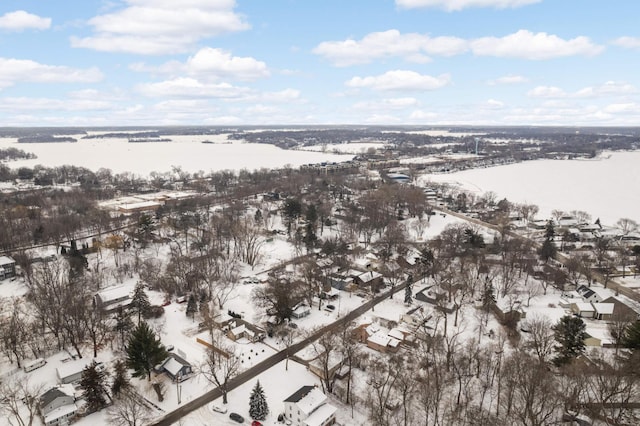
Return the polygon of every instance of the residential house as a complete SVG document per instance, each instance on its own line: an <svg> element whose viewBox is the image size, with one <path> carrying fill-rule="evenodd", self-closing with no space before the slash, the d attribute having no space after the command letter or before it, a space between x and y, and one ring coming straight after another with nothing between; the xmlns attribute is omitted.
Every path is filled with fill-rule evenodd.
<svg viewBox="0 0 640 426"><path fill-rule="evenodd" d="M174 352L170 352L168 357L163 361L157 369L157 371L164 372L174 381L180 382L189 378L193 372L191 364L181 356Z"/></svg>
<svg viewBox="0 0 640 426"><path fill-rule="evenodd" d="M615 307L615 303L604 303L582 302L577 302L570 305L571 312L576 315L582 318L589 318L599 320L611 320L613 316Z"/></svg>
<svg viewBox="0 0 640 426"><path fill-rule="evenodd" d="M388 330L375 323L366 321L354 329L354 333L356 337L361 343L365 343L368 347L374 350L385 353L388 352L394 353L398 351L402 341L397 338L390 335Z"/></svg>
<svg viewBox="0 0 640 426"><path fill-rule="evenodd" d="M0 280L11 278L16 275L16 263L14 259L10 257L6 256L0 256Z"/></svg>
<svg viewBox="0 0 640 426"><path fill-rule="evenodd" d="M113 312L120 308L127 308L132 302L131 296L134 290L134 288L130 285L123 285L121 286L115 286L107 288L95 294L94 299L97 307L105 312Z"/></svg>
<svg viewBox="0 0 640 426"><path fill-rule="evenodd" d="M577 302L575 303L571 303L570 308L571 312L575 315L582 318L593 318L594 316L595 310L593 306L590 302Z"/></svg>
<svg viewBox="0 0 640 426"><path fill-rule="evenodd" d="M383 277L380 273L373 271L365 271L367 272L362 272L357 275L353 277L356 284L361 287L371 289L372 292L376 293L384 286Z"/></svg>
<svg viewBox="0 0 640 426"><path fill-rule="evenodd" d="M335 423L335 414L337 410L333 405L327 403L327 397L316 386L303 386L284 400L285 410L284 414L286 418L292 426L327 426Z"/></svg>
<svg viewBox="0 0 640 426"><path fill-rule="evenodd" d="M597 288L593 287L588 287L584 285L580 285L576 290L581 296L585 302L600 302L608 296L604 292Z"/></svg>
<svg viewBox="0 0 640 426"><path fill-rule="evenodd" d="M223 329L226 330L226 334L231 340L236 341L240 339L245 338L251 342L255 342L263 340L266 336L266 331L242 319L232 319L223 324Z"/></svg>
<svg viewBox="0 0 640 426"><path fill-rule="evenodd" d="M602 303L610 303L614 305L614 311L611 319L625 319L634 321L640 319L639 314L625 303L619 299L613 296L603 300Z"/></svg>
<svg viewBox="0 0 640 426"><path fill-rule="evenodd" d="M40 396L39 401L40 412L45 426L64 425L71 423L79 408L75 403L75 398L73 386L69 385L62 385L50 389Z"/></svg>
<svg viewBox="0 0 640 426"><path fill-rule="evenodd" d="M415 294L414 298L419 301L425 302L435 306L439 311L446 313L454 313L454 308L453 303L447 302L448 295L446 291L440 287L434 286L427 286Z"/></svg>
<svg viewBox="0 0 640 426"><path fill-rule="evenodd" d="M64 363L60 366L56 368L56 373L59 384L69 384L79 382L81 378L83 370L95 360L79 359L77 360L70 360ZM104 368L103 362L96 362L97 368L100 369Z"/></svg>

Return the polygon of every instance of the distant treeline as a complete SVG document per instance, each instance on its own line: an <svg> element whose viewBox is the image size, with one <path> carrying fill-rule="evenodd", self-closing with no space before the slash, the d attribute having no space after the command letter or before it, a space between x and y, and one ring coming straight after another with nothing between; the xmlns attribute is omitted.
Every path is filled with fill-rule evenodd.
<svg viewBox="0 0 640 426"><path fill-rule="evenodd" d="M18 143L73 143L77 142L77 139L70 137L61 137L50 135L37 135L35 136L30 136L22 137L18 138Z"/></svg>
<svg viewBox="0 0 640 426"><path fill-rule="evenodd" d="M0 161L14 160L23 159L33 159L38 157L35 154L26 152L20 149L15 148L11 147L13 148L8 148L0 149Z"/></svg>

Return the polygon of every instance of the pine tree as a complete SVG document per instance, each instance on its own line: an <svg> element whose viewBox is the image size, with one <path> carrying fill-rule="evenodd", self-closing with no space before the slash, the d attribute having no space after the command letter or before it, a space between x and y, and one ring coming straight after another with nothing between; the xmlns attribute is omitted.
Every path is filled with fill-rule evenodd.
<svg viewBox="0 0 640 426"><path fill-rule="evenodd" d="M83 390L82 395L87 405L88 411L92 413L100 410L107 405L107 399L109 396L107 392L106 381L106 372L101 368L99 368L95 361L94 361L83 370L80 382L80 386Z"/></svg>
<svg viewBox="0 0 640 426"><path fill-rule="evenodd" d="M489 283L485 285L484 291L482 297L482 305L485 310L489 310L496 302L495 291L494 287L492 283Z"/></svg>
<svg viewBox="0 0 640 426"><path fill-rule="evenodd" d="M622 345L626 348L633 349L635 350L640 349L640 321L636 321L628 326L625 330L622 339Z"/></svg>
<svg viewBox="0 0 640 426"><path fill-rule="evenodd" d="M412 286L409 282L409 284L407 284L405 288L404 301L405 304L411 304L413 298L412 295Z"/></svg>
<svg viewBox="0 0 640 426"><path fill-rule="evenodd" d="M132 297L132 301L130 305L132 309L136 310L138 317L138 324L141 320L141 316L145 314L149 309L151 305L148 297L144 289L144 284L140 281L138 281L135 287L133 296Z"/></svg>
<svg viewBox="0 0 640 426"><path fill-rule="evenodd" d="M581 318L571 315L564 315L557 324L552 327L555 339L559 344L554 348L557 354L553 361L558 366L566 364L584 352L585 348L584 341L587 335L585 331L586 326Z"/></svg>
<svg viewBox="0 0 640 426"><path fill-rule="evenodd" d="M154 366L165 360L167 356L167 352L164 347L146 322L142 321L133 331L130 336L126 347L127 359L127 367L134 369L133 377L142 377L146 376L150 382L151 372Z"/></svg>
<svg viewBox="0 0 640 426"><path fill-rule="evenodd" d="M193 318L195 313L197 312L197 307L198 309L196 297L192 294L188 297L188 301L186 309L186 315L189 317Z"/></svg>
<svg viewBox="0 0 640 426"><path fill-rule="evenodd" d="M130 383L125 362L119 359L116 362L114 366L114 376L113 381L111 387L112 394L114 397L118 396L121 392L125 391L130 385Z"/></svg>
<svg viewBox="0 0 640 426"><path fill-rule="evenodd" d="M263 388L258 380L255 385L250 396L249 406L249 414L252 419L257 420L264 420L267 416L269 414L269 410Z"/></svg>

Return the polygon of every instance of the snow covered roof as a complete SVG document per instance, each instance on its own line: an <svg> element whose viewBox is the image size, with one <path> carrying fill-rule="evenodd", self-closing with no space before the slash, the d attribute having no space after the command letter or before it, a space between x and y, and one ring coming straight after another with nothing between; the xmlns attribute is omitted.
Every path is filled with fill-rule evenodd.
<svg viewBox="0 0 640 426"><path fill-rule="evenodd" d="M611 315L613 314L615 305L614 303L592 303L593 307L598 314Z"/></svg>
<svg viewBox="0 0 640 426"><path fill-rule="evenodd" d="M395 328L391 330L390 330L388 334L388 336L392 337L399 340L403 340L404 338L404 333L399 328Z"/></svg>
<svg viewBox="0 0 640 426"><path fill-rule="evenodd" d="M133 287L130 285L123 285L119 286L116 286L105 289L97 293L102 303L107 304L111 301L116 300L130 296L133 291Z"/></svg>
<svg viewBox="0 0 640 426"><path fill-rule="evenodd" d="M368 340L372 343L382 346L387 346L392 338L388 336L389 335L381 331L378 331L369 337Z"/></svg>
<svg viewBox="0 0 640 426"><path fill-rule="evenodd" d="M6 265L10 265L15 264L15 260L10 257L6 256L0 256L0 266Z"/></svg>
<svg viewBox="0 0 640 426"><path fill-rule="evenodd" d="M373 280L383 276L379 273L374 271L366 271L368 272L363 272L358 275L358 279L359 278L364 282L372 281Z"/></svg>
<svg viewBox="0 0 640 426"><path fill-rule="evenodd" d="M44 416L44 420L45 424L50 424L56 420L60 418L66 417L76 412L78 409L77 405L75 403L69 404L61 406L53 410Z"/></svg>
<svg viewBox="0 0 640 426"><path fill-rule="evenodd" d="M186 366L190 366L189 362L180 357L175 354L170 354L168 358L163 362L162 367L165 371L169 373L170 375L175 376L179 373L182 368Z"/></svg>
<svg viewBox="0 0 640 426"><path fill-rule="evenodd" d="M577 309L582 312L593 312L594 310L594 308L592 304L587 302L578 302L576 303L575 304Z"/></svg>
<svg viewBox="0 0 640 426"><path fill-rule="evenodd" d="M323 404L316 410L306 419L304 421L305 426L320 426L325 424L326 420L333 416L337 410L337 408L329 404Z"/></svg>
<svg viewBox="0 0 640 426"><path fill-rule="evenodd" d="M297 406L305 415L309 415L327 400L327 397L320 390L315 387L313 387L297 402Z"/></svg>
<svg viewBox="0 0 640 426"><path fill-rule="evenodd" d="M60 397L66 397L64 396L73 397L75 393L72 385L64 384L50 389L44 393L40 397L40 404L42 407L46 406Z"/></svg>

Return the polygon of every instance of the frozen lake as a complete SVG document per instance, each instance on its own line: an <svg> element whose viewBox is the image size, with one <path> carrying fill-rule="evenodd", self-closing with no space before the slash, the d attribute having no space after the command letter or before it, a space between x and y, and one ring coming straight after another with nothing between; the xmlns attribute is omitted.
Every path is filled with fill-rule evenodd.
<svg viewBox="0 0 640 426"><path fill-rule="evenodd" d="M467 170L449 174L429 175L427 179L440 182L454 182L469 190L479 194L489 191L495 192L499 198L506 198L512 202L537 204L540 210L538 218L547 218L554 209L565 211L582 210L590 213L594 221L599 217L603 224L613 225L619 218L627 217L640 223L640 151L606 153L596 160L539 160L489 168Z"/></svg>
<svg viewBox="0 0 640 426"><path fill-rule="evenodd" d="M7 163L13 168L24 166L32 167L38 164L49 166L73 165L85 167L95 171L101 168L107 168L116 173L127 172L145 176L152 172L168 172L175 166L189 172L231 170L270 168L280 168L288 165L295 167L310 163L349 161L354 156L319 152L283 150L273 145L244 143L240 141L226 141L226 135L186 136L167 136L172 142L154 142L130 143L124 138L80 139L81 135L69 135L79 140L75 143L17 143L16 138L0 138L0 148L15 147L35 154L39 158L31 160L23 160ZM201 143L206 140L214 143Z"/></svg>

